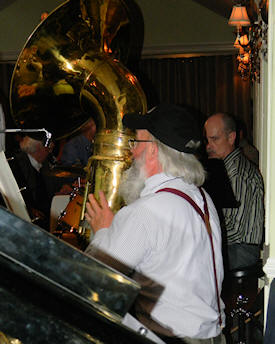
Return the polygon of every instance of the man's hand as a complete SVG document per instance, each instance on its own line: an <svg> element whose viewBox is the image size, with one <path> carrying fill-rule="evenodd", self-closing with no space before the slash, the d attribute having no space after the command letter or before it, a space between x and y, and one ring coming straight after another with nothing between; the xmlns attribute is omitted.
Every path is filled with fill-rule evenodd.
<svg viewBox="0 0 275 344"><path fill-rule="evenodd" d="M100 200L98 203L93 194L89 194L88 197L88 201L86 204L86 210L85 217L88 222L92 228L94 233L96 233L99 229L103 228L107 228L111 225L114 215L109 206L105 196L103 192L99 190L99 196Z"/></svg>
<svg viewBox="0 0 275 344"><path fill-rule="evenodd" d="M35 218L31 220L37 219L36 220L40 219L43 220L46 218L45 214L41 211L35 208L32 208L30 209L31 217Z"/></svg>

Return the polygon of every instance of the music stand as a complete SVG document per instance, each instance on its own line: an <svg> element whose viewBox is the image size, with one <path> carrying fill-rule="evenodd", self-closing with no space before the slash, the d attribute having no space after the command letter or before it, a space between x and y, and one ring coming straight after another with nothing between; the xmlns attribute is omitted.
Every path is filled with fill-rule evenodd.
<svg viewBox="0 0 275 344"><path fill-rule="evenodd" d="M29 222L31 222L25 203L20 191L17 183L14 177L6 158L5 154L2 150L0 153L0 167L1 165L0 174L0 191L2 195L6 205L7 209L19 217Z"/></svg>

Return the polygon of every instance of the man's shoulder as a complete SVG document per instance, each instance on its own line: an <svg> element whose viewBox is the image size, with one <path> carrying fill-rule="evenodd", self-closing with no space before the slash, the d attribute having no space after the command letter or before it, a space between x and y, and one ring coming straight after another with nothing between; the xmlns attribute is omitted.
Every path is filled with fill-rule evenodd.
<svg viewBox="0 0 275 344"><path fill-rule="evenodd" d="M9 159L11 168L20 166L21 168L27 166L31 165L27 153L26 153L22 151L15 151L11 156Z"/></svg>
<svg viewBox="0 0 275 344"><path fill-rule="evenodd" d="M232 162L231 169L231 174L241 178L242 182L252 183L256 183L260 185L263 185L263 179L259 169L256 165L252 162L241 152L235 158Z"/></svg>
<svg viewBox="0 0 275 344"><path fill-rule="evenodd" d="M184 195L185 194L195 202L202 202L202 198L201 193L198 187L193 184L189 184L185 182L179 178L177 178L177 181L173 180L169 182L162 184L155 188L149 193L143 196L137 200L137 205L143 207L141 206L145 206L151 209L155 209L161 212L169 209L169 207L174 209L179 208L183 208L189 202L182 202L183 199L186 199Z"/></svg>
<svg viewBox="0 0 275 344"><path fill-rule="evenodd" d="M236 150L231 153L230 157L225 160L225 163L226 169L236 169L245 171L250 170L250 171L255 173L258 174L260 173L258 167L245 156L242 151L238 148Z"/></svg>
<svg viewBox="0 0 275 344"><path fill-rule="evenodd" d="M239 168L249 172L251 175L260 176L261 176L260 170L259 170L258 166L249 159L241 152L239 159Z"/></svg>

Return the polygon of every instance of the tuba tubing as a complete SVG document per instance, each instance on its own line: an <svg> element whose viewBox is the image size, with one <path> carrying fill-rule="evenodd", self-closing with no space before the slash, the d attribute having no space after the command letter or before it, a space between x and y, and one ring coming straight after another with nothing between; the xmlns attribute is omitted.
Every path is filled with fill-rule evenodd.
<svg viewBox="0 0 275 344"><path fill-rule="evenodd" d="M102 190L105 194L109 205L113 212L117 212L121 208L123 201L120 197L118 191L123 171L129 167L132 161L129 147L128 140L133 137L133 132L124 129L122 123L123 114L134 112L144 113L146 109L145 96L135 76L128 71L129 70L117 61L102 54L93 57L94 71L89 75L81 93L83 107L86 104L95 104L98 117L99 129L95 137L93 156L90 157L87 168L87 183L84 194L83 203L83 207L80 220L82 224L85 217L85 206L87 199L88 193L93 192L97 199L99 190ZM83 235L86 231L85 227L79 226L79 234ZM90 109L92 113L95 109ZM109 99L108 103L105 99Z"/></svg>

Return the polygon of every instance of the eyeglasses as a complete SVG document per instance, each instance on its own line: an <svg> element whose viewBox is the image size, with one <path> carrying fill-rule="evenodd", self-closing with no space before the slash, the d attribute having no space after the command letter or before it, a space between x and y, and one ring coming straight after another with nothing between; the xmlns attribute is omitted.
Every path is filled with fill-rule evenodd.
<svg viewBox="0 0 275 344"><path fill-rule="evenodd" d="M151 142L151 143L154 141L150 140L143 140L133 139L129 139L128 142L130 149L132 149L136 148L137 144L137 143L142 142Z"/></svg>

